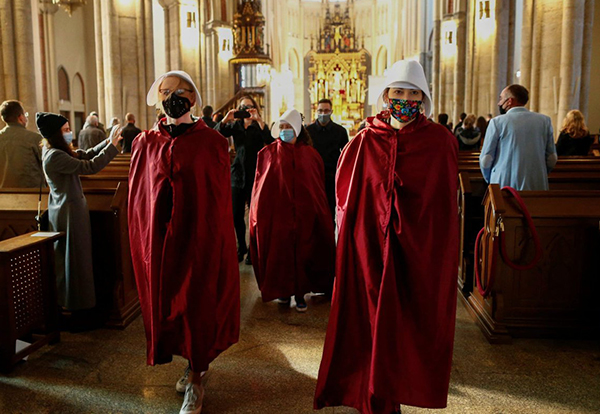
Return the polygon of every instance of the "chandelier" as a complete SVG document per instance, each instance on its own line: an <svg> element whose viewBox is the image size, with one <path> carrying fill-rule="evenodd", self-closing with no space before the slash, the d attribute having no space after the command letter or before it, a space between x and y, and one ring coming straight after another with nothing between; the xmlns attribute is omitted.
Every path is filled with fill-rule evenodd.
<svg viewBox="0 0 600 414"><path fill-rule="evenodd" d="M52 0L52 4L58 5L64 9L71 17L73 10L77 9L76 8L85 4L85 0Z"/></svg>

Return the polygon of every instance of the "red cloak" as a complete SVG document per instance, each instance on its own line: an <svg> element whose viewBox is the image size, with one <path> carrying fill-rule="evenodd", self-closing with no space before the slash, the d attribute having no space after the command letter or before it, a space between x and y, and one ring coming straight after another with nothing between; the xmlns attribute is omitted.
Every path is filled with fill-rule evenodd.
<svg viewBox="0 0 600 414"><path fill-rule="evenodd" d="M170 362L173 354L189 359L193 372L204 371L216 356L239 340L239 270L236 259L236 246L233 227L228 144L224 137L199 120L182 135L172 138L159 122L152 130L142 132L133 142L129 182L129 231L132 257L145 327L147 343L147 363L152 365Z"/></svg>
<svg viewBox="0 0 600 414"><path fill-rule="evenodd" d="M387 413L394 412L394 405L401 404L432 408L446 407L453 348L457 286L458 229L457 224L457 140L443 126L429 122L422 116L398 132L379 116L367 119L367 126L346 146L341 155L336 178L337 211L339 230L334 294L315 398L315 408L343 405L354 407L364 414Z"/></svg>
<svg viewBox="0 0 600 414"><path fill-rule="evenodd" d="M258 154L257 167L249 218L250 234L250 249L255 275L264 301L270 301L280 297L287 297L296 294L331 291L335 265L335 247L333 221L328 205L324 184L324 167L322 159L315 149L301 142L294 144L285 143L278 139L273 143L263 148Z"/></svg>

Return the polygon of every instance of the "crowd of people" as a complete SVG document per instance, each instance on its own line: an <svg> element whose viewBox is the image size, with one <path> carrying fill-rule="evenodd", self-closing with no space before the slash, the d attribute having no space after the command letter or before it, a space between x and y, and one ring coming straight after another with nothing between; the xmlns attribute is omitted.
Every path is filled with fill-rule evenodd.
<svg viewBox="0 0 600 414"><path fill-rule="evenodd" d="M151 129L140 130L132 113L125 115L126 127L115 117L106 130L97 113L91 112L77 138L78 150L68 120L60 115L40 112L35 116L39 135L26 129L29 115L18 101L5 101L0 107L0 115L7 126L0 131L0 188L49 186L49 229L68 233L54 245L59 305L73 312L95 306L90 217L79 176L100 172L119 152L130 154L128 221L131 252L146 334L148 365L169 363L175 354L188 360L188 366L175 387L185 394L181 414L200 413L204 391L202 380L212 360L239 340L239 261L252 265L262 299L307 312L306 294L317 291L331 297L331 310L314 402L315 408L346 405L368 414L400 413L402 404L441 409L447 402L454 335L458 230L457 226L456 183L459 151L480 152L480 167L486 181L521 190L548 190L548 174L560 155L588 155L592 141L581 111L568 112L556 144L550 118L525 109L530 94L522 85L509 85L501 92L498 104L501 115L493 118L462 113L454 129L446 114L439 114L437 123L431 120L433 104L423 69L416 61L398 61L387 71L386 86L378 100L378 114L365 120L359 132L351 141L345 128L333 121L333 104L328 98L317 102L315 119L307 122L296 108L289 109L269 128L254 97L242 96L235 107L223 115L204 105L192 78L184 71L171 71L159 76L149 90L146 102L161 112ZM192 116L193 107L202 108L202 118ZM246 207L250 239L246 240Z"/></svg>

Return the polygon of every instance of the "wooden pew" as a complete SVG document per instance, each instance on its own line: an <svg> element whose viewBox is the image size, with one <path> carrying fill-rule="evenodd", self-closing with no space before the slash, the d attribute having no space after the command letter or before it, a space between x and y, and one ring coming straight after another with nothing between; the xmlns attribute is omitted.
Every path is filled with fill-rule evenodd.
<svg viewBox="0 0 600 414"><path fill-rule="evenodd" d="M510 342L512 337L600 337L600 302L597 298L600 285L600 262L597 255L600 250L600 191L560 191L520 192L537 228L543 251L542 260L531 270L516 270L508 266L498 254L496 261L496 267L492 267L492 245L496 232L504 229L507 252L510 259L523 264L531 262L534 255L532 237L526 228L521 211L511 194L500 191L499 185L491 185L485 195L485 229L481 245L482 258L481 275L484 284L490 281L493 271L495 280L490 295L485 299L475 288L465 305L490 343Z"/></svg>
<svg viewBox="0 0 600 414"><path fill-rule="evenodd" d="M483 211L482 201L488 186L483 177L480 170L469 164L467 168L461 168L459 175L459 259L458 278L459 290L464 301L469 296L473 288L473 249L477 233L483 226ZM598 161L591 162L586 158L580 158L581 163L569 156L569 159L560 158L556 167L549 175L549 186L551 191L558 190L600 190L600 165Z"/></svg>
<svg viewBox="0 0 600 414"><path fill-rule="evenodd" d="M27 234L8 239L0 242L0 372L7 373L23 358L48 343L54 343L60 341L59 320L56 291L56 281L54 271L54 257L53 242L59 238L64 237L64 233L41 234L37 232ZM16 347L17 339L30 344L17 352Z"/></svg>
<svg viewBox="0 0 600 414"><path fill-rule="evenodd" d="M92 231L93 261L98 310L106 316L106 326L116 328L124 328L140 314L140 308L131 259L127 223L127 182L116 181L114 188L95 188L83 187L89 208ZM30 232L36 229L35 217L37 213L38 189L0 189L0 234L3 239ZM42 207L47 207L47 188L43 193Z"/></svg>

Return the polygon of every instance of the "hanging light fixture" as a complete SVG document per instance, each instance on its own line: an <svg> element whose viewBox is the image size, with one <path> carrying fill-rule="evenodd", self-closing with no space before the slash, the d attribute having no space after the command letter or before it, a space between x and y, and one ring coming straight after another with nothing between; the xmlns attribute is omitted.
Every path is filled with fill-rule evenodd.
<svg viewBox="0 0 600 414"><path fill-rule="evenodd" d="M69 15L70 16L72 16L72 12L78 7L82 6L85 4L85 0L52 0L52 3L58 5L64 9Z"/></svg>

